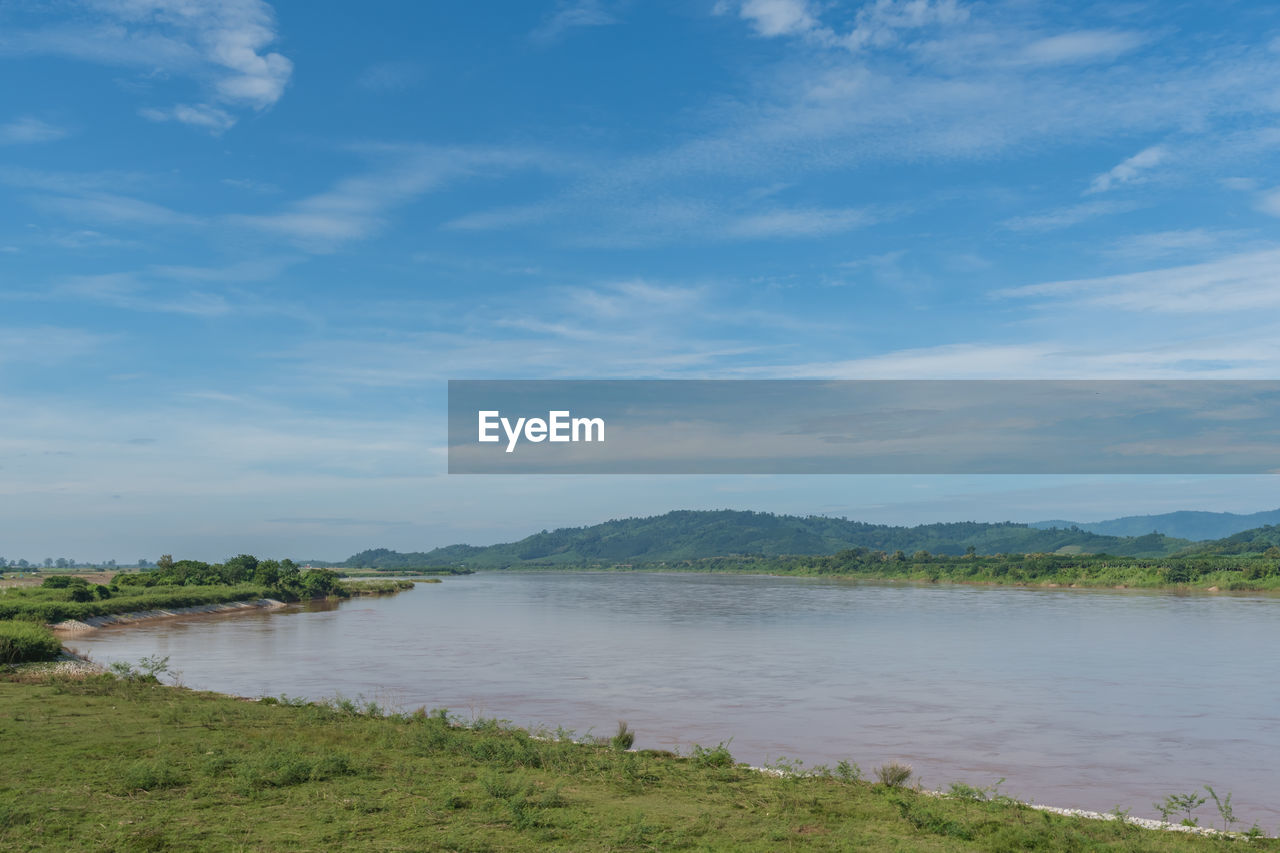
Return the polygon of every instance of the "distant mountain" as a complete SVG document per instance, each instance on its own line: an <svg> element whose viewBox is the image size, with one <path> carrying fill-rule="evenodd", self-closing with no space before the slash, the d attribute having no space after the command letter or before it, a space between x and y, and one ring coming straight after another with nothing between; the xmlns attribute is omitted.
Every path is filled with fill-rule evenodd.
<svg viewBox="0 0 1280 853"><path fill-rule="evenodd" d="M1238 514L1226 512L1181 511L1155 515L1129 516L1102 521L1085 523L1060 520L1033 522L1029 526L1042 529L1075 527L1090 532L1109 536L1134 537L1156 532L1172 537L1198 541L1221 539L1243 531L1268 525L1280 524L1280 509L1249 514Z"/></svg>
<svg viewBox="0 0 1280 853"><path fill-rule="evenodd" d="M486 546L455 545L426 552L401 553L381 548L362 552L337 565L347 568L405 568L448 565L475 568L501 568L524 565L579 565L674 561L733 555L829 555L850 548L960 555L971 547L978 553L1105 553L1128 556L1163 556L1183 549L1193 543L1157 534L1134 537L1104 536L1078 528L1042 529L1009 522L996 523L962 522L905 527L873 524L821 516L802 517L720 509L716 511L675 511L660 516L614 520L587 527L543 531L516 542Z"/></svg>
<svg viewBox="0 0 1280 853"><path fill-rule="evenodd" d="M1253 553L1264 553L1271 549L1280 549L1280 525L1267 525L1236 533L1230 536L1211 541L1194 543L1184 552L1188 554L1218 554L1231 555Z"/></svg>

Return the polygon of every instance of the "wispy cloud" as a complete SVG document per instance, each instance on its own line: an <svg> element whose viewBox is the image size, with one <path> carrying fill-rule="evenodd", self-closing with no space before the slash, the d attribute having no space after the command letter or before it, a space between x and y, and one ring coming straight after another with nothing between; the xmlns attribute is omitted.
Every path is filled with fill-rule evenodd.
<svg viewBox="0 0 1280 853"><path fill-rule="evenodd" d="M1015 55L1014 62L1035 65L1060 65L1113 59L1142 45L1147 39L1142 33L1112 30L1087 30L1064 33L1039 39L1032 42Z"/></svg>
<svg viewBox="0 0 1280 853"><path fill-rule="evenodd" d="M551 160L538 152L480 148L473 149L414 146L371 145L356 149L377 163L374 170L341 180L328 190L299 200L275 213L256 215L233 215L227 219L233 224L263 230L290 238L307 250L321 253L333 251L341 244L368 236L384 225L389 211L454 180L503 174L512 170L547 165Z"/></svg>
<svg viewBox="0 0 1280 853"><path fill-rule="evenodd" d="M205 104L193 106L179 103L170 109L144 108L138 111L141 116L155 122L176 121L185 124L205 128L216 134L221 133L233 127L237 120L225 110Z"/></svg>
<svg viewBox="0 0 1280 853"><path fill-rule="evenodd" d="M868 225L876 221L877 217L867 210L848 208L793 208L765 210L741 216L728 223L724 234L731 239L753 239L817 237L844 232Z"/></svg>
<svg viewBox="0 0 1280 853"><path fill-rule="evenodd" d="M40 119L29 116L24 116L0 125L0 144L29 144L53 141L66 137L69 133L66 129L48 123Z"/></svg>
<svg viewBox="0 0 1280 853"><path fill-rule="evenodd" d="M120 224L152 226L198 225L203 221L200 217L176 211L162 205L136 198L108 193L87 193L76 196L35 196L30 199L31 203L40 209L59 214L71 219Z"/></svg>
<svg viewBox="0 0 1280 853"><path fill-rule="evenodd" d="M1231 255L1211 262L1113 276L1053 282L1017 287L998 291L997 296L1022 299L1035 299L1054 304L1070 304L1143 313L1194 314L1198 315L1269 311L1280 308L1280 249L1274 249Z"/></svg>
<svg viewBox="0 0 1280 853"><path fill-rule="evenodd" d="M1116 258L1135 260L1146 260L1193 252L1202 252L1220 247L1224 243L1242 240L1248 236L1248 232L1229 230L1198 228L1189 228L1134 234L1117 239L1104 250L1106 254Z"/></svg>
<svg viewBox="0 0 1280 853"><path fill-rule="evenodd" d="M21 363L47 365L64 363L85 357L113 340L115 336L76 328L45 325L30 327L0 327L0 365Z"/></svg>
<svg viewBox="0 0 1280 853"><path fill-rule="evenodd" d="M1168 150L1162 146L1152 146L1130 157L1106 172L1094 178L1090 185L1088 193L1104 192L1118 185L1131 183L1140 178L1144 173L1166 161L1170 155Z"/></svg>
<svg viewBox="0 0 1280 853"><path fill-rule="evenodd" d="M1039 213L1015 217L1006 220L1002 223L1005 227L1015 231L1044 232L1067 228L1094 218L1127 212L1135 209L1136 205L1132 203L1097 201L1071 205Z"/></svg>
<svg viewBox="0 0 1280 853"><path fill-rule="evenodd" d="M11 30L0 38L0 55L51 55L104 64L141 67L195 78L205 86L206 102L148 110L146 117L158 120L174 120L207 129L225 130L234 120L226 110L235 108L266 109L281 99L294 67L288 58L267 48L278 39L273 8L261 0L80 0L82 13L74 23L55 23L23 31Z"/></svg>
<svg viewBox="0 0 1280 853"><path fill-rule="evenodd" d="M603 6L599 0L559 0L556 10L531 32L529 38L536 43L549 44L558 40L571 30L611 25L618 22L617 17Z"/></svg>
<svg viewBox="0 0 1280 853"><path fill-rule="evenodd" d="M749 23L757 35L768 38L791 36L801 36L810 41L831 47L840 47L853 51L891 46L898 41L899 31L960 22L968 17L968 11L954 0L874 0L863 5L856 14L852 27L844 32L823 23L821 19L824 9L808 0L720 0L712 10L718 15L736 10L739 17Z"/></svg>
<svg viewBox="0 0 1280 853"><path fill-rule="evenodd" d="M1280 217L1280 186L1258 194L1255 204L1256 209L1266 214L1273 216Z"/></svg>

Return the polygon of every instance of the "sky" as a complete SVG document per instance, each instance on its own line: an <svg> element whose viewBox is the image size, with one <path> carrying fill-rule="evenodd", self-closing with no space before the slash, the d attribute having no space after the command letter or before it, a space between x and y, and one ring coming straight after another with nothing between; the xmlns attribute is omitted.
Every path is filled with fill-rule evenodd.
<svg viewBox="0 0 1280 853"><path fill-rule="evenodd" d="M0 557L132 561L165 553L216 560L238 552L337 560L369 546L408 550L513 539L538 530L683 508L733 508L840 515L877 522L1108 517L1183 509L1253 511L1280 506L1274 477L452 476L445 473L447 379L858 378L1280 379L1280 7L1264 2L1102 3L756 0L531 0L467 4L261 2L257 0L7 0L0 13Z"/></svg>

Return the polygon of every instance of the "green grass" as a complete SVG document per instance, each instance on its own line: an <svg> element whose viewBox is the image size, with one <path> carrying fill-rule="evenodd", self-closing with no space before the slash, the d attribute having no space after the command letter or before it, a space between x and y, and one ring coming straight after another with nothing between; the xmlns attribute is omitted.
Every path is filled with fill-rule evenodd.
<svg viewBox="0 0 1280 853"><path fill-rule="evenodd" d="M97 616L265 598L269 590L257 585L241 585L122 587L112 592L109 597L90 601L71 601L68 589L36 587L12 588L0 591L0 619L27 619L50 623L71 619L82 619Z"/></svg>
<svg viewBox="0 0 1280 853"><path fill-rule="evenodd" d="M594 850L1181 851L1240 849L1241 842L1199 838L1105 822L1055 816L1012 804L966 798L948 799L856 780L855 772L778 779L734 764L723 746L696 750L693 756L621 751L607 742L581 745L563 737L537 738L489 720L471 729L454 725L443 712L383 717L356 703L310 704L282 699L253 702L109 676L57 677L26 669L0 677L0 850L442 850L473 851ZM1280 841L1251 842L1249 850L1280 850Z"/></svg>
<svg viewBox="0 0 1280 853"><path fill-rule="evenodd" d="M0 621L0 664L10 664L50 660L58 656L61 650L61 643L47 627L32 622L12 621Z"/></svg>

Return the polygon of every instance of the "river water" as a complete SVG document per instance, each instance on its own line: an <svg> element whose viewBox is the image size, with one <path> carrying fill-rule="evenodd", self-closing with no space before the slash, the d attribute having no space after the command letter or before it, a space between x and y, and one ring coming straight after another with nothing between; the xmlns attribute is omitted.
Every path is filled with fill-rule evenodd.
<svg viewBox="0 0 1280 853"><path fill-rule="evenodd" d="M679 749L728 741L734 757L757 765L785 760L815 764L857 761L865 772L890 759L909 762L926 787L944 788L957 779L981 788L1004 776L1003 792L1036 802L1106 811L1118 805L1154 817L1153 801L1211 784L1221 793L1232 791L1236 815L1275 833L1280 818L1280 599L1272 597L1020 588L903 585L762 576L637 573L482 573L420 586L404 594L219 617L193 617L107 628L68 641L101 663L163 655L187 686L249 696L362 697L396 709L446 707L463 718L496 717L522 724L608 735L623 718L638 732L636 747ZM1214 815L1211 804L1199 810L1202 824Z"/></svg>

